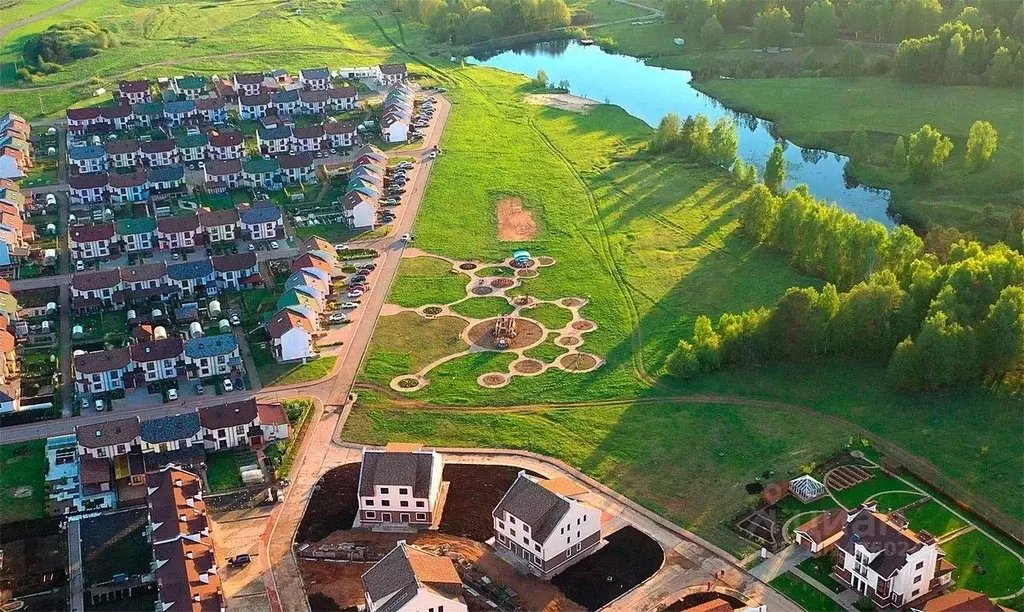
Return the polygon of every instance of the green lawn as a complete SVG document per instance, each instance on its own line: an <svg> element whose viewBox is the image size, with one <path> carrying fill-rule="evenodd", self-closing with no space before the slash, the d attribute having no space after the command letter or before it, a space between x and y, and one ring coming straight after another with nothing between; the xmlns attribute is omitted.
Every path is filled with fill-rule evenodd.
<svg viewBox="0 0 1024 612"><path fill-rule="evenodd" d="M909 486L902 482L884 474L879 470L872 470L875 475L868 480L843 490L832 489L833 495L848 509L856 508L859 504L884 492L910 490Z"/></svg>
<svg viewBox="0 0 1024 612"><path fill-rule="evenodd" d="M506 299L499 297L475 297L451 306L451 308L454 312L470 318L481 319L486 319L502 315L509 314L513 311L513 307Z"/></svg>
<svg viewBox="0 0 1024 612"><path fill-rule="evenodd" d="M809 503L805 503L792 495L788 495L776 504L779 514L779 520L784 522L794 516L805 513L829 510L837 507L835 502L828 496L822 497ZM812 514L795 521L792 526L794 528L812 519Z"/></svg>
<svg viewBox="0 0 1024 612"><path fill-rule="evenodd" d="M211 491L216 492L234 489L243 486L240 470L233 450L215 452L208 452L206 456L206 464L207 480Z"/></svg>
<svg viewBox="0 0 1024 612"><path fill-rule="evenodd" d="M365 375L386 386L394 376L414 373L439 358L468 348L459 335L466 325L464 321L455 317L442 317L434 319L427 319L417 314L408 312L379 318L371 344L372 359L365 364Z"/></svg>
<svg viewBox="0 0 1024 612"><path fill-rule="evenodd" d="M388 302L407 307L418 307L430 304L448 304L466 296L465 288L469 281L467 275L452 272L452 265L443 260L431 257L416 257L401 260L396 281L392 287Z"/></svg>
<svg viewBox="0 0 1024 612"><path fill-rule="evenodd" d="M992 597L1011 595L1017 592L1024 583L1024 566L1015 556L981 532L975 530L956 537L941 544L941 548L945 551L947 560L958 567L954 572L954 582L957 587L982 592Z"/></svg>
<svg viewBox="0 0 1024 612"><path fill-rule="evenodd" d="M126 311L114 311L112 312L102 312L90 315L77 315L72 318L71 326L82 325L84 333L81 338L73 338L72 345L91 342L109 337L111 343L116 344L125 338L128 332Z"/></svg>
<svg viewBox="0 0 1024 612"><path fill-rule="evenodd" d="M781 474L796 473L800 463L835 452L846 443L851 432L840 426L781 410L691 403L646 403L509 414L459 413L387 409L387 400L374 393L364 391L341 436L352 442L379 444L389 441L421 441L429 445L519 448L560 458L651 509L738 554L754 550L754 545L736 536L722 521L733 516L754 499L743 488L766 469Z"/></svg>
<svg viewBox="0 0 1024 612"><path fill-rule="evenodd" d="M922 495L914 493L896 492L890 492L873 496L872 500L877 502L879 511L887 513L897 510L922 499Z"/></svg>
<svg viewBox="0 0 1024 612"><path fill-rule="evenodd" d="M381 226L373 230L354 230L344 223L331 224L293 228L299 238L304 239L313 236L319 236L333 243L344 242L354 240L369 240L386 236L390 231L389 226Z"/></svg>
<svg viewBox="0 0 1024 612"><path fill-rule="evenodd" d="M521 313L525 317L538 321L550 330L557 330L566 326L572 319L572 313L567 309L551 304L540 304L538 306L522 310Z"/></svg>
<svg viewBox="0 0 1024 612"><path fill-rule="evenodd" d="M785 572L769 582L770 586L787 596L805 610L809 612L826 612L843 610L831 599L814 587L791 573Z"/></svg>
<svg viewBox="0 0 1024 612"><path fill-rule="evenodd" d="M556 335L551 335L542 343L524 352L525 356L549 363L553 362L561 355L567 352L567 349L556 345L554 341Z"/></svg>
<svg viewBox="0 0 1024 612"><path fill-rule="evenodd" d="M937 537L953 532L965 526L965 522L933 500L905 511L905 515L910 523L911 528L919 531L924 530Z"/></svg>
<svg viewBox="0 0 1024 612"><path fill-rule="evenodd" d="M261 382L264 387L280 386L305 382L311 382L324 377L332 370L337 359L337 356L326 356L308 362L304 364L300 362L278 363L273 357L268 348L263 348L255 342L250 342L250 348Z"/></svg>
<svg viewBox="0 0 1024 612"><path fill-rule="evenodd" d="M893 188L893 208L922 225L931 222L959 227L990 241L1002 239L1008 213L1021 204L1024 175L1020 171L1024 145L1021 138L1024 133L1024 90L977 86L911 85L886 77L850 79L827 78L706 80L698 87L729 106L774 120L781 133L800 145L825 148L842 153L847 151L850 133L862 127L875 135L878 143L868 163L854 164L855 175L871 185ZM933 183L924 186L912 185L888 167L893 144L899 135L909 135L927 122L952 139L955 147L944 170ZM990 166L974 174L967 173L962 164L968 130L976 119L990 121L999 133L998 147ZM985 204L994 206L991 217L981 214Z"/></svg>
<svg viewBox="0 0 1024 612"><path fill-rule="evenodd" d="M7 444L0 446L0 522L5 523L40 518L45 515L45 500L44 479L47 468L45 452L45 439L15 444Z"/></svg>
<svg viewBox="0 0 1024 612"><path fill-rule="evenodd" d="M836 581L831 575L834 566L834 562L831 555L827 555L820 557L812 557L800 563L797 567L806 574L814 579L827 588L836 593L842 592L845 588Z"/></svg>

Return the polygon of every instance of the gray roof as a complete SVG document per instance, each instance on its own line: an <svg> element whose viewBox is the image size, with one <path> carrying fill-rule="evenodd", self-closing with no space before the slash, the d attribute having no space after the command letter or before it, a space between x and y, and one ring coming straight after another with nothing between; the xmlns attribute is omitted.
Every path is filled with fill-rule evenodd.
<svg viewBox="0 0 1024 612"><path fill-rule="evenodd" d="M281 210L276 206L260 206L255 208L243 209L238 213L242 223L248 225L252 225L276 221L282 218Z"/></svg>
<svg viewBox="0 0 1024 612"><path fill-rule="evenodd" d="M291 138L292 130L289 126L280 126L273 128L265 128L261 127L257 128L257 134L260 140L278 140Z"/></svg>
<svg viewBox="0 0 1024 612"><path fill-rule="evenodd" d="M155 166L150 169L149 178L150 182L165 182L181 180L184 178L184 165L168 165L166 166Z"/></svg>
<svg viewBox="0 0 1024 612"><path fill-rule="evenodd" d="M414 598L418 590L418 583L415 574L402 545L399 545L361 576L361 580L365 591L374 602L379 602L393 593L396 593L383 607L377 608L378 612L392 612L399 609Z"/></svg>
<svg viewBox="0 0 1024 612"><path fill-rule="evenodd" d="M156 444L178 440L182 440L192 437L200 431L200 420L197 412L168 416L149 420L141 422L141 439L146 442Z"/></svg>
<svg viewBox="0 0 1024 612"><path fill-rule="evenodd" d="M213 274L213 266L209 259L197 260L167 265L167 274L170 279L177 280L197 279L207 277Z"/></svg>
<svg viewBox="0 0 1024 612"><path fill-rule="evenodd" d="M363 454L359 485L359 495L373 495L375 486L410 486L414 497L426 498L429 494L432 470L436 468L434 464L434 454L428 451L408 452L399 452L367 449Z"/></svg>
<svg viewBox="0 0 1024 612"><path fill-rule="evenodd" d="M220 334L210 336L194 338L190 340L185 344L184 353L187 357L195 359L222 355L226 355L238 349L238 344L236 338L231 334Z"/></svg>
<svg viewBox="0 0 1024 612"><path fill-rule="evenodd" d="M299 95L298 90L286 90L273 93L272 96L272 102L280 104L280 103L297 102L299 99Z"/></svg>
<svg viewBox="0 0 1024 612"><path fill-rule="evenodd" d="M571 504L560 496L545 488L522 472L492 512L492 516L502 519L505 511L530 526L532 539L543 543L569 509Z"/></svg>
<svg viewBox="0 0 1024 612"><path fill-rule="evenodd" d="M195 109L195 100L183 100L179 101L166 102L164 105L164 114L182 114L194 111Z"/></svg>
<svg viewBox="0 0 1024 612"><path fill-rule="evenodd" d="M301 77L307 79L330 79L330 71L326 68L316 68L314 69L303 69L299 72Z"/></svg>
<svg viewBox="0 0 1024 612"><path fill-rule="evenodd" d="M879 553L869 565L874 570L883 577L888 577L906 564L908 556L922 548L922 543L910 537L894 525L884 520L868 509L860 509L849 521L845 527L844 534L839 543L839 547L852 554L855 549L855 544L861 545L871 553Z"/></svg>
<svg viewBox="0 0 1024 612"><path fill-rule="evenodd" d="M93 145L84 145L82 146L76 146L69 149L68 154L69 158L73 160L80 160L93 159L103 157L106 155L106 151L103 146Z"/></svg>

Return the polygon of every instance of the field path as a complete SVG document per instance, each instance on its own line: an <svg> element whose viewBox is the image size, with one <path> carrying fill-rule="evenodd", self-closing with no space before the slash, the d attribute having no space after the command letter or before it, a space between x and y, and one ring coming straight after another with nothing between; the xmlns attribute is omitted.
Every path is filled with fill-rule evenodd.
<svg viewBox="0 0 1024 612"><path fill-rule="evenodd" d="M10 32L55 14L59 13L83 3L86 0L69 0L69 1L52 8L19 20L0 28L0 42Z"/></svg>

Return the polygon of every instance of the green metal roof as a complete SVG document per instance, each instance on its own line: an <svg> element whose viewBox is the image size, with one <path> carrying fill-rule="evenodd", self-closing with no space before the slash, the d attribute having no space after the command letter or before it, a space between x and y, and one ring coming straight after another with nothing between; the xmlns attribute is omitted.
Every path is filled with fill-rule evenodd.
<svg viewBox="0 0 1024 612"><path fill-rule="evenodd" d="M154 232L156 228L156 220L152 218L147 217L139 219L122 219L117 221L116 226L118 235L126 235L148 233Z"/></svg>
<svg viewBox="0 0 1024 612"><path fill-rule="evenodd" d="M176 141L179 148L189 148L204 147L208 145L209 141L208 137L204 134L197 134L195 135L187 135L179 137Z"/></svg>
<svg viewBox="0 0 1024 612"><path fill-rule="evenodd" d="M243 171L250 174L260 174L274 172L280 170L280 164L276 159L270 158L261 158L251 157L243 160Z"/></svg>

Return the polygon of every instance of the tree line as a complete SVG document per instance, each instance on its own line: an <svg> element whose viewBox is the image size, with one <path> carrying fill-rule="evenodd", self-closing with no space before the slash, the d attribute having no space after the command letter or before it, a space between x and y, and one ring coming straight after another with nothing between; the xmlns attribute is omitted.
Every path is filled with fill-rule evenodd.
<svg viewBox="0 0 1024 612"><path fill-rule="evenodd" d="M425 25L433 39L460 44L470 44L498 37L510 36L565 27L571 24L571 11L563 0L434 0L389 0L390 7Z"/></svg>
<svg viewBox="0 0 1024 612"><path fill-rule="evenodd" d="M731 118L723 116L712 125L708 117L703 114L687 117L684 121L676 113L669 113L661 120L652 137L648 148L653 154L671 153L690 161L729 170L737 160L738 136L736 124Z"/></svg>
<svg viewBox="0 0 1024 612"><path fill-rule="evenodd" d="M1002 243L987 248L974 241L958 240L936 252L904 225L890 232L874 221L865 221L811 198L803 186L778 196L765 185L756 185L741 213L741 229L757 241L791 254L796 266L827 281L820 291L813 288L791 288L775 307L723 314L716 323L704 315L696 320L692 338L682 341L666 363L669 373L680 378L690 378L727 366L767 362L772 360L799 361L832 354L888 364L887 377L891 386L904 390L932 390L982 382L1020 388L1024 382L1024 256Z"/></svg>

